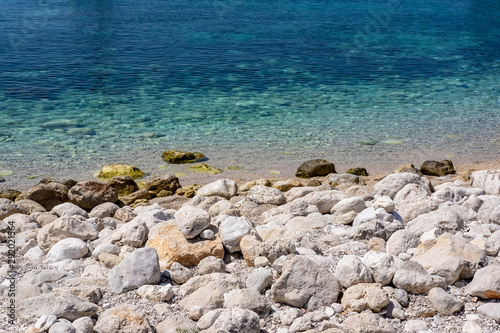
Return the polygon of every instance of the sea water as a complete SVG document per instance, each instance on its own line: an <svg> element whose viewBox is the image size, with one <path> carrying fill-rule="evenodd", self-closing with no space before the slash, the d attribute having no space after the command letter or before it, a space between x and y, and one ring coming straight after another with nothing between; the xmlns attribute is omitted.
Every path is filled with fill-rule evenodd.
<svg viewBox="0 0 500 333"><path fill-rule="evenodd" d="M249 169L263 164L278 170L281 165L318 157L351 166L414 162L446 158L479 161L496 158L499 152L500 96L500 2L493 0L294 0L3 0L0 6L0 170L13 170L26 176L45 176L69 169L84 173L108 163L138 164L143 167L161 167L161 151L173 149L200 151L209 157L208 163L221 167L237 164Z"/></svg>

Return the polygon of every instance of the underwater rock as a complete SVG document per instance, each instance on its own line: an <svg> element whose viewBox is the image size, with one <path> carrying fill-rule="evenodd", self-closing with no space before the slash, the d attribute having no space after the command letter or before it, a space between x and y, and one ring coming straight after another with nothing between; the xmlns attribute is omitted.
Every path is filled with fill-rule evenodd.
<svg viewBox="0 0 500 333"><path fill-rule="evenodd" d="M351 174L359 176L369 176L368 172L367 172L366 168L358 167L354 168L351 168L346 171L344 173Z"/></svg>
<svg viewBox="0 0 500 333"><path fill-rule="evenodd" d="M188 170L193 171L206 173L211 174L217 174L223 172L223 171L224 170L213 167L206 165L208 164L202 163L198 163L189 167Z"/></svg>
<svg viewBox="0 0 500 333"><path fill-rule="evenodd" d="M133 179L141 178L146 174L136 167L127 165L119 164L107 164L109 165L104 165L97 177L106 180L116 176L129 176Z"/></svg>
<svg viewBox="0 0 500 333"><path fill-rule="evenodd" d="M163 152L162 157L163 160L168 163L178 164L185 163L192 163L205 158L205 157L202 153L196 152L188 152L172 150L171 151L167 151Z"/></svg>

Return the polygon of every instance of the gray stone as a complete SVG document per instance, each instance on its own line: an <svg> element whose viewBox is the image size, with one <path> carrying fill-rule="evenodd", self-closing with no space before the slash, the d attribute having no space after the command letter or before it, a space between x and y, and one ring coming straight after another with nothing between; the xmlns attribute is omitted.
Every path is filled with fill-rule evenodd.
<svg viewBox="0 0 500 333"><path fill-rule="evenodd" d="M427 185L423 186L419 184L408 184L398 192L394 198L394 201L397 211L403 219L405 221L410 221L418 216L423 214L428 213L433 210L432 202L429 196L429 188Z"/></svg>
<svg viewBox="0 0 500 333"><path fill-rule="evenodd" d="M60 280L61 278L69 276L67 272L60 270L47 269L45 270L36 270L26 273L23 277L20 282L21 285L34 285L40 287L45 283L49 283Z"/></svg>
<svg viewBox="0 0 500 333"><path fill-rule="evenodd" d="M192 276L192 273L190 269L185 267L179 263L175 262L171 265L169 272L169 273L171 280L178 284L182 284L187 282Z"/></svg>
<svg viewBox="0 0 500 333"><path fill-rule="evenodd" d="M435 211L420 215L408 223L407 226L408 230L420 237L424 232L437 228L442 232L449 232L453 233L459 230L464 229L464 220L462 216L458 213L451 207L442 207Z"/></svg>
<svg viewBox="0 0 500 333"><path fill-rule="evenodd" d="M113 203L109 202L105 202L97 206L92 209L89 215L92 218L98 218L113 217L118 209L119 209L119 206Z"/></svg>
<svg viewBox="0 0 500 333"><path fill-rule="evenodd" d="M236 195L238 190L237 185L233 180L227 179L220 179L216 181L203 186L197 191L197 195L204 196L215 196L222 197L228 199Z"/></svg>
<svg viewBox="0 0 500 333"><path fill-rule="evenodd" d="M136 290L137 294L144 298L152 300L156 302L166 302L170 300L174 296L174 292L171 284L161 286L157 285L143 285Z"/></svg>
<svg viewBox="0 0 500 333"><path fill-rule="evenodd" d="M394 291L394 295L393 295L395 300L404 307L408 306L408 301L409 301L408 297L408 293L405 290L401 289L395 289Z"/></svg>
<svg viewBox="0 0 500 333"><path fill-rule="evenodd" d="M330 273L326 268L320 266L310 259L300 256L294 255L290 255L285 262L281 276L273 285L271 289L271 296L273 301L287 304L297 307L303 307L312 310L336 302L340 289L340 284L335 276Z"/></svg>
<svg viewBox="0 0 500 333"><path fill-rule="evenodd" d="M98 258L101 253L106 253L110 254L119 255L120 253L120 248L113 244L105 243L97 246L92 252L92 256L96 258Z"/></svg>
<svg viewBox="0 0 500 333"><path fill-rule="evenodd" d="M477 310L479 313L484 315L494 320L498 323L500 323L500 303L487 303L489 304L484 304L478 307Z"/></svg>
<svg viewBox="0 0 500 333"><path fill-rule="evenodd" d="M350 197L352 198L343 199L333 206L330 212L333 216L334 220L338 223L345 224L349 224L353 222L356 217L358 213L362 212L366 207L365 201L359 197Z"/></svg>
<svg viewBox="0 0 500 333"><path fill-rule="evenodd" d="M49 294L44 294L22 300L18 305L18 317L20 322L28 324L33 323L42 315L55 315L59 318L65 318L72 321L84 316L91 316L95 314L98 308L95 304L88 302L69 294L64 295L51 293Z"/></svg>
<svg viewBox="0 0 500 333"><path fill-rule="evenodd" d="M396 331L390 323L379 316L368 312L363 312L365 313L356 314L345 319L343 323L349 330L349 332L362 333L395 333Z"/></svg>
<svg viewBox="0 0 500 333"><path fill-rule="evenodd" d="M179 229L188 240L197 236L205 229L210 225L210 216L208 212L200 208L188 206L184 206L178 210L175 214L175 220Z"/></svg>
<svg viewBox="0 0 500 333"><path fill-rule="evenodd" d="M317 190L307 194L303 197L294 200L290 203L293 205L303 201L310 205L316 206L318 210L321 214L325 214L329 213L334 206L343 199L346 199L347 197L344 193L338 190L317 191Z"/></svg>
<svg viewBox="0 0 500 333"><path fill-rule="evenodd" d="M404 290L409 293L416 294L425 294L435 287L446 287L446 282L444 278L436 276L431 276L419 263L412 261L408 261L400 264L393 278L393 283L396 287Z"/></svg>
<svg viewBox="0 0 500 333"><path fill-rule="evenodd" d="M18 213L25 214L28 212L25 209L20 206L19 206L12 201L8 199L4 198L0 198L0 219L5 219L11 215Z"/></svg>
<svg viewBox="0 0 500 333"><path fill-rule="evenodd" d="M83 209L72 203L66 202L53 207L51 211L55 213L60 217L65 216L70 216L79 215L85 218L89 218L89 216L87 212Z"/></svg>
<svg viewBox="0 0 500 333"><path fill-rule="evenodd" d="M388 254L392 255L397 256L401 253L405 253L408 249L412 248L416 248L420 243L418 236L411 232L405 229L401 229L403 230L398 230L391 235L387 241L386 246L386 250Z"/></svg>
<svg viewBox="0 0 500 333"><path fill-rule="evenodd" d="M234 289L229 292L224 294L224 308L230 309L231 308L239 308L252 310L261 316L266 316L270 312L271 308L271 303L255 289Z"/></svg>
<svg viewBox="0 0 500 333"><path fill-rule="evenodd" d="M201 275L215 273L224 273L225 271L225 264L223 260L219 258L211 256L205 258L200 261L197 267L198 269L198 273Z"/></svg>
<svg viewBox="0 0 500 333"><path fill-rule="evenodd" d="M334 274L338 279L340 283L344 288L348 288L353 285L360 283L370 283L373 281L372 276L370 270L363 262L360 258L354 255L347 255L341 258L336 266Z"/></svg>
<svg viewBox="0 0 500 333"><path fill-rule="evenodd" d="M233 253L241 250L240 245L240 241L245 235L250 233L251 229L251 222L244 217L237 217L231 216L222 221L219 227L219 234L222 240L224 246L228 252Z"/></svg>
<svg viewBox="0 0 500 333"><path fill-rule="evenodd" d="M103 312L99 317L94 328L95 333L109 333L113 332L128 333L152 333L153 331L146 317L142 312L135 308L127 305L121 305L109 309Z"/></svg>
<svg viewBox="0 0 500 333"><path fill-rule="evenodd" d="M108 275L108 287L110 291L117 294L132 290L146 284L157 284L160 280L160 269L158 256L154 248L142 248L136 250L132 253L124 258L120 263L111 269Z"/></svg>
<svg viewBox="0 0 500 333"><path fill-rule="evenodd" d="M76 331L76 329L72 326L71 322L62 321L58 321L53 325L51 327L48 331L48 333L75 333Z"/></svg>
<svg viewBox="0 0 500 333"><path fill-rule="evenodd" d="M67 238L58 242L51 248L47 254L45 261L48 263L53 263L67 259L78 259L84 257L89 252L86 242L80 239L76 238Z"/></svg>
<svg viewBox="0 0 500 333"><path fill-rule="evenodd" d="M214 310L201 317L197 324L197 328L205 333L232 332L259 333L260 331L259 316L254 312L247 309L233 308L231 309L222 309Z"/></svg>
<svg viewBox="0 0 500 333"><path fill-rule="evenodd" d="M247 198L251 200L260 205L264 204L281 205L286 203L286 199L282 192L277 189L268 187L261 185L257 185L252 187L249 191Z"/></svg>
<svg viewBox="0 0 500 333"><path fill-rule="evenodd" d="M149 229L144 221L138 220L133 220L129 222L124 224L110 236L106 239L106 243L107 242L121 246L126 245L138 248L143 246L147 239L149 233Z"/></svg>
<svg viewBox="0 0 500 333"><path fill-rule="evenodd" d="M76 329L76 333L93 333L94 324L92 319L89 317L85 316L77 319L72 323L73 327Z"/></svg>
<svg viewBox="0 0 500 333"><path fill-rule="evenodd" d="M383 196L381 197L380 197L373 202L372 206L374 209L383 208L386 212L390 213L394 211L395 209L395 204L393 200L388 196Z"/></svg>
<svg viewBox="0 0 500 333"><path fill-rule="evenodd" d="M422 320L410 320L408 321L407 321L404 327L404 332L413 333L423 332L427 332L428 328L428 326L426 322Z"/></svg>
<svg viewBox="0 0 500 333"><path fill-rule="evenodd" d="M273 275L270 269L263 268L259 268L252 271L248 276L246 280L246 287L250 289L254 289L260 292L268 287L272 284Z"/></svg>
<svg viewBox="0 0 500 333"><path fill-rule="evenodd" d="M473 187L479 187L485 189L487 194L500 194L500 170L481 170L479 171L472 172L471 177L471 183Z"/></svg>
<svg viewBox="0 0 500 333"><path fill-rule="evenodd" d="M196 328L196 323L191 320L190 319L180 315L175 315L174 317L168 318L161 322L156 326L156 333L179 333L179 329L183 331L183 333L185 329L189 333L193 333Z"/></svg>
<svg viewBox="0 0 500 333"><path fill-rule="evenodd" d="M342 173L344 174L333 174L328 176L327 179L329 184L334 187L338 187L343 189L346 188L357 185L365 185L364 179L356 175L347 173Z"/></svg>
<svg viewBox="0 0 500 333"><path fill-rule="evenodd" d="M464 302L456 298L441 288L437 287L430 290L428 294L428 298L433 307L443 316L450 316L454 313L459 311L464 307Z"/></svg>
<svg viewBox="0 0 500 333"><path fill-rule="evenodd" d="M393 257L389 254L382 252L370 251L365 254L362 259L363 263L369 268L374 281L383 285L387 285L391 283L393 277L397 269Z"/></svg>
<svg viewBox="0 0 500 333"><path fill-rule="evenodd" d="M465 294L473 296L477 296L486 299L491 299L493 298L500 299L500 265L490 265L480 269L474 274L474 277L470 284L468 284L464 291Z"/></svg>

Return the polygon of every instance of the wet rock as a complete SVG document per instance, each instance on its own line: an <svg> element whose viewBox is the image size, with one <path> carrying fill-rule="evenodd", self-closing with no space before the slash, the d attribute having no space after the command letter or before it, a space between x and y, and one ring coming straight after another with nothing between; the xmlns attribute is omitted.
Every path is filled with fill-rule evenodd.
<svg viewBox="0 0 500 333"><path fill-rule="evenodd" d="M21 193L20 191L9 189L3 189L5 190L0 190L0 198L4 198L8 199L12 201L15 201L16 199Z"/></svg>
<svg viewBox="0 0 500 333"><path fill-rule="evenodd" d="M227 179L220 179L216 181L208 184L200 188L197 192L198 195L205 196L217 196L229 199L237 194L238 189L236 184L233 180Z"/></svg>
<svg viewBox="0 0 500 333"><path fill-rule="evenodd" d="M118 198L118 194L114 188L106 184L93 181L86 181L78 183L69 190L68 195L71 200L77 203L80 207L88 209L92 209L96 206L105 202L116 202Z"/></svg>
<svg viewBox="0 0 500 333"><path fill-rule="evenodd" d="M298 168L296 172L296 176L302 178L309 178L317 176L325 176L331 173L336 173L334 164L326 160L322 159L315 159L304 162Z"/></svg>
<svg viewBox="0 0 500 333"><path fill-rule="evenodd" d="M477 296L486 299L500 299L500 265L490 265L480 269L474 274L474 277L470 284L468 284L464 291L465 294L473 296Z"/></svg>
<svg viewBox="0 0 500 333"><path fill-rule="evenodd" d="M169 150L171 151L164 151L162 155L162 158L165 162L170 163L176 164L189 163L193 163L200 160L204 159L205 157L202 153L198 152L188 152L173 150Z"/></svg>
<svg viewBox="0 0 500 333"><path fill-rule="evenodd" d="M369 175L366 169L367 168L358 167L354 168L351 168L349 169L344 173L356 175L359 176L367 176Z"/></svg>
<svg viewBox="0 0 500 333"><path fill-rule="evenodd" d="M292 255L286 259L281 276L273 285L271 289L271 296L273 301L287 304L297 307L303 307L312 310L336 302L340 289L340 284L335 276L331 274L328 270L309 259L302 256Z"/></svg>
<svg viewBox="0 0 500 333"><path fill-rule="evenodd" d="M419 169L421 173L425 175L436 176L442 176L456 173L453 164L451 160L444 160L440 162L436 161L432 161L428 160L423 163Z"/></svg>
<svg viewBox="0 0 500 333"><path fill-rule="evenodd" d="M146 317L143 312L129 305L122 305L113 307L103 312L99 317L94 328L95 333L108 333L112 332L129 333L152 333L153 331Z"/></svg>
<svg viewBox="0 0 500 333"><path fill-rule="evenodd" d="M127 196L139 190L139 187L133 179L129 176L115 176L110 179L107 183L107 184L115 189L120 197Z"/></svg>
<svg viewBox="0 0 500 333"><path fill-rule="evenodd" d="M433 307L443 316L449 316L456 312L460 311L464 307L464 302L456 298L441 288L437 287L439 288L434 288L430 290L428 294L428 298Z"/></svg>
<svg viewBox="0 0 500 333"><path fill-rule="evenodd" d="M51 181L46 183L40 183L18 196L16 200L20 200L25 199L32 200L40 204L48 211L49 211L55 206L65 202L69 202L68 192L68 188L64 185L58 182Z"/></svg>
<svg viewBox="0 0 500 333"><path fill-rule="evenodd" d="M119 164L109 164L103 166L97 177L105 180L110 179L116 176L128 176L134 179L144 177L145 173L136 167L127 165Z"/></svg>
<svg viewBox="0 0 500 333"><path fill-rule="evenodd" d="M120 264L111 269L108 275L108 287L110 291L117 294L132 290L146 284L157 284L160 280L160 268L158 260L158 256L155 249L151 248L142 248L136 250L122 260Z"/></svg>
<svg viewBox="0 0 500 333"><path fill-rule="evenodd" d="M150 234L149 239L146 244L147 247L152 247L156 249L158 253L160 264L162 269L168 269L175 261L184 266L196 266L204 257L213 256L220 258L224 258L224 250L221 239L216 235L215 239L205 240L187 240L179 230L177 225L164 222L157 226L154 233Z"/></svg>
<svg viewBox="0 0 500 333"><path fill-rule="evenodd" d="M159 177L149 180L145 181L142 185L143 189L147 191L156 195L162 191L168 191L172 193L175 193L177 189L182 188L177 177L170 175L166 175L160 178Z"/></svg>

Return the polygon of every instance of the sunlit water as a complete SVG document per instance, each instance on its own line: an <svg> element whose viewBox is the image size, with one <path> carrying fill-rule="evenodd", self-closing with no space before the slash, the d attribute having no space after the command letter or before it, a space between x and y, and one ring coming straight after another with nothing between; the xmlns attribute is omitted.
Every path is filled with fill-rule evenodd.
<svg viewBox="0 0 500 333"><path fill-rule="evenodd" d="M280 166L315 157L322 157L341 164L363 165L420 162L425 158L459 158L473 161L497 158L500 116L500 3L495 0L361 0L233 1L141 0L3 0L0 4L0 171L7 169L23 176L49 176L58 172L87 173L109 162L134 163L152 170L162 164L161 152L167 149L202 150L210 159L207 163L222 167L237 164L249 169L262 165L278 170Z"/></svg>

